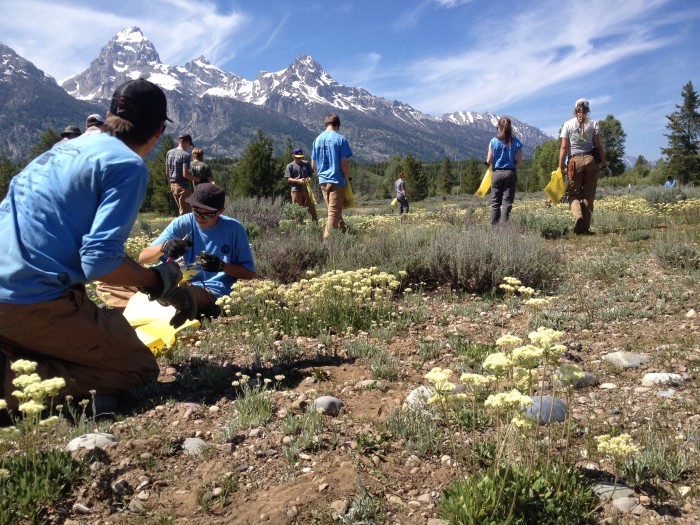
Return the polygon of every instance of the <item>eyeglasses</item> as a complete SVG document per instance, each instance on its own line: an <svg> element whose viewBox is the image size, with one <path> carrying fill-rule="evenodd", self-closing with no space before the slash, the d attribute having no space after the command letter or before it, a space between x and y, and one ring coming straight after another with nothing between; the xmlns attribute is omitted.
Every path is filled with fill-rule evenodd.
<svg viewBox="0 0 700 525"><path fill-rule="evenodd" d="M205 219L210 219L216 216L218 212L208 212L210 213L202 212L200 211L195 208L193 208L193 214L198 217Z"/></svg>

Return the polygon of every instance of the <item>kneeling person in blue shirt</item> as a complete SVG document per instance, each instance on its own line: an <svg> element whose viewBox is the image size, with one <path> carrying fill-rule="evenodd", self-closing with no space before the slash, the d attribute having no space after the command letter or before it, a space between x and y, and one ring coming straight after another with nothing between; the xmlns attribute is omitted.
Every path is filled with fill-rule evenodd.
<svg viewBox="0 0 700 525"><path fill-rule="evenodd" d="M241 223L233 218L223 215L225 204L225 191L214 184L204 183L196 186L193 195L186 199L193 211L177 218L168 226L152 244L140 253L139 260L143 264L157 261L182 258L185 266L197 265L201 267L201 272L192 279L189 288L195 297L198 315L202 316L213 317L219 314L219 309L215 303L218 298L230 294L232 285L239 279L252 279L256 277L256 270L247 235Z"/></svg>

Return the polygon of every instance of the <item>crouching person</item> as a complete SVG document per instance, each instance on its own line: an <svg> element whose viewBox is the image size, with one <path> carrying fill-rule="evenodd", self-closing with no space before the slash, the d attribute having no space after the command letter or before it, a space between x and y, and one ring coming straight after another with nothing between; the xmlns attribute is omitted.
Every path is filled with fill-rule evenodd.
<svg viewBox="0 0 700 525"><path fill-rule="evenodd" d="M239 279L252 279L256 277L256 270L247 235L244 228L240 222L223 214L225 206L225 193L223 189L211 183L202 183L195 187L193 195L187 198L186 202L192 206L192 212L178 217L172 221L154 242L140 253L139 261L144 264L151 263L159 260L170 260L182 258L182 265L202 270L192 277L187 287L192 293L196 302L198 316L215 317L221 312L216 303L217 299L230 293L232 285Z"/></svg>
<svg viewBox="0 0 700 525"><path fill-rule="evenodd" d="M176 263L165 263L151 269L144 268L126 255L125 246L147 189L149 174L144 160L162 134L168 119L166 97L159 87L143 78L122 83L114 92L102 133L77 138L39 156L11 181L8 193L0 204L0 237L3 243L0 259L0 361L4 369L3 396L10 407L17 407L10 366L17 359L33 360L38 364L37 372L42 379L61 377L66 381L64 392L77 399L90 399L93 391L97 393L93 410L98 413L115 409L119 394L157 379L159 368L152 353L139 339L133 329L119 312L99 308L86 295L84 284L97 279L111 285L136 287L148 294L150 299L175 307L177 312L172 323L182 323L188 318L194 318L194 297L177 289L182 273Z"/></svg>

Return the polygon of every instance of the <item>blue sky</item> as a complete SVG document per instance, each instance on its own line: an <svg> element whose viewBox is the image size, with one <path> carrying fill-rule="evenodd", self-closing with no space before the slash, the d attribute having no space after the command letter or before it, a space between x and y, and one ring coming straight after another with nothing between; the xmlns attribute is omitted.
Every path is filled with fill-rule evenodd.
<svg viewBox="0 0 700 525"><path fill-rule="evenodd" d="M483 0L243 0L22 0L19 9L9 9L9 0L1 0L6 16L0 17L0 40L58 81L85 70L107 42L122 29L136 25L155 46L164 64L181 65L203 54L217 67L252 80L262 71L284 70L298 55L311 54L335 80L348 86L361 86L377 96L401 101L433 116L462 110L510 115L554 135L570 115L576 98L590 98L593 119L611 114L620 120L627 135L626 154L655 160L661 156L660 147L666 146L666 118L681 101L681 89L690 80L700 91L700 3L696 0L588 0L581 2L503 0L487 2Z"/></svg>

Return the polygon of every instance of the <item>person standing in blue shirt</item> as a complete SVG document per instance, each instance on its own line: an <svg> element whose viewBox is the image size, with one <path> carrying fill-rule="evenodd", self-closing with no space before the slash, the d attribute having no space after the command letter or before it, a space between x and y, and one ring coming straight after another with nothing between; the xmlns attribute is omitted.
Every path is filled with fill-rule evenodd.
<svg viewBox="0 0 700 525"><path fill-rule="evenodd" d="M324 120L325 131L320 134L315 140L312 147L311 162L312 170L317 171L320 187L327 205L328 214L323 239L327 239L332 228L345 232L347 228L343 220L342 213L345 196L345 189L350 178L348 159L353 154L346 138L338 132L340 125L340 119L337 114L331 113L326 116Z"/></svg>
<svg viewBox="0 0 700 525"><path fill-rule="evenodd" d="M247 235L243 226L239 221L223 215L225 204L225 193L223 189L210 183L196 185L193 195L186 200L192 208L192 212L174 219L152 244L140 253L139 261L144 264L162 260L183 258L183 264L190 266L195 265L201 266L201 271L191 279L189 288L194 295L197 305L197 314L206 317L216 317L220 312L215 300L230 293L232 285L239 279L255 279L256 270Z"/></svg>
<svg viewBox="0 0 700 525"><path fill-rule="evenodd" d="M0 237L3 243L0 260L0 361L5 361L3 397L13 408L11 363L18 359L29 359L38 363L37 372L42 379L61 377L66 381L65 394L89 399L96 390L94 413L102 412L102 407L116 408L116 395L156 379L160 371L155 358L120 313L99 308L86 296L85 283L97 280L113 285L137 287L162 304L174 306L177 312L171 323L177 325L195 316L195 303L191 294L176 287L182 276L177 264L170 262L147 270L126 255L125 246L147 190L149 174L144 161L164 131L168 119L166 96L158 86L142 78L121 84L114 93L102 133L84 136L68 141L39 156L11 181L8 193L0 205Z"/></svg>
<svg viewBox="0 0 700 525"><path fill-rule="evenodd" d="M490 204L490 225L497 225L499 221L508 222L515 196L517 177L516 167L522 160L522 143L512 133L512 123L508 117L500 117L497 126L498 134L490 141L485 165L492 165L491 199Z"/></svg>
<svg viewBox="0 0 700 525"><path fill-rule="evenodd" d="M677 182L672 176L668 176L666 181L664 185L665 189L672 189L677 187Z"/></svg>

